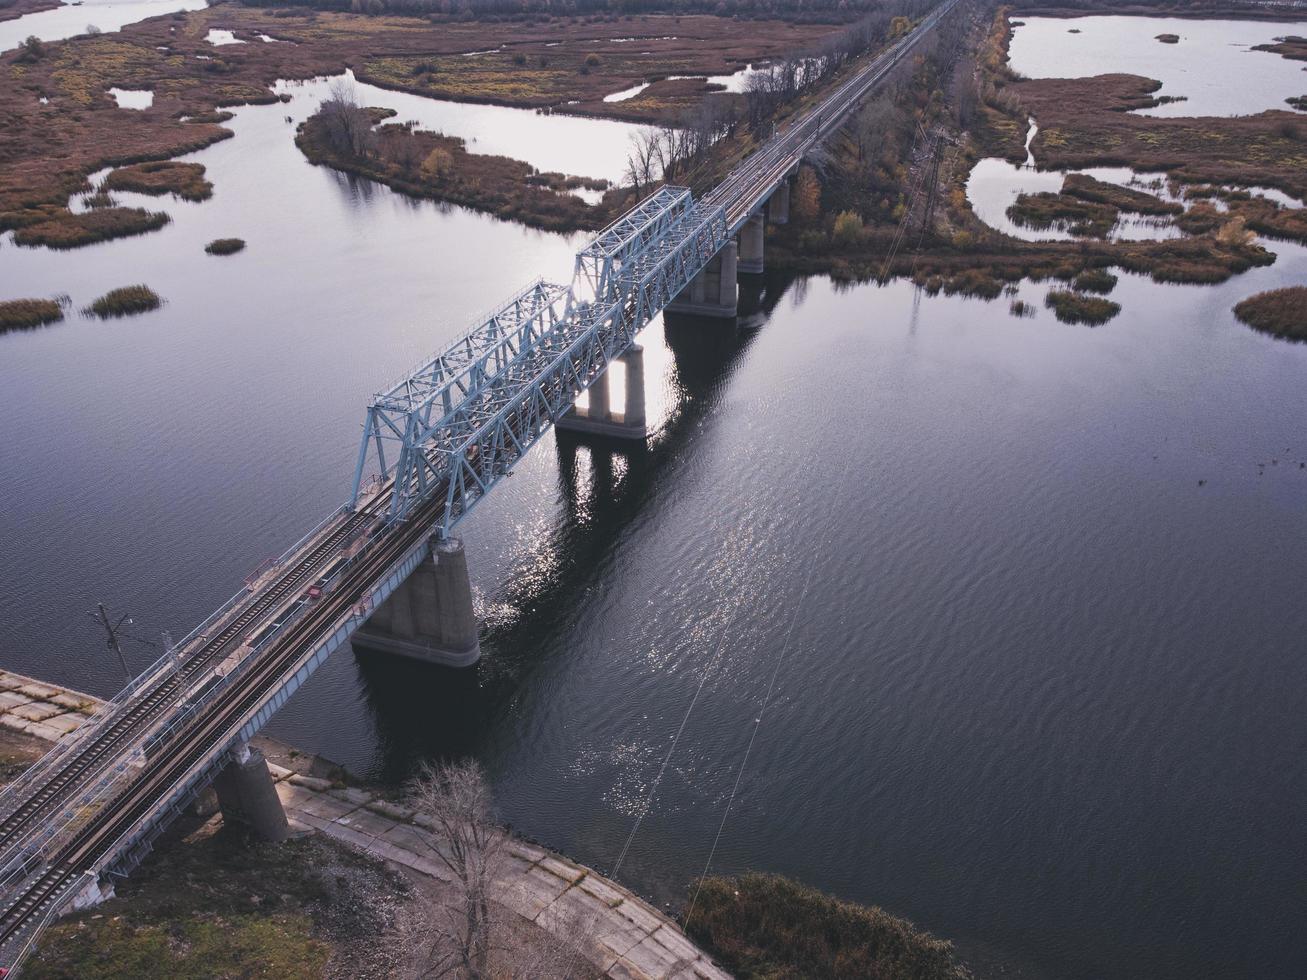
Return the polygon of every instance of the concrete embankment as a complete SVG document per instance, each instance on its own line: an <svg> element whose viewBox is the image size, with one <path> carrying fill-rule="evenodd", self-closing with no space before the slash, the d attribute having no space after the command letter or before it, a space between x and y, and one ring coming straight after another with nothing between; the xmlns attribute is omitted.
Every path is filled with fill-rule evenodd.
<svg viewBox="0 0 1307 980"><path fill-rule="evenodd" d="M514 838L497 883L497 900L508 909L570 943L579 943L580 950L594 967L608 977L659 980L730 980L669 918L624 887L563 856ZM303 833L316 832L419 875L449 882L451 875L438 856L442 843L429 819L366 788L347 787L270 763L269 768L293 829ZM54 743L72 733L88 721L101 702L95 698L0 669L0 727Z"/></svg>

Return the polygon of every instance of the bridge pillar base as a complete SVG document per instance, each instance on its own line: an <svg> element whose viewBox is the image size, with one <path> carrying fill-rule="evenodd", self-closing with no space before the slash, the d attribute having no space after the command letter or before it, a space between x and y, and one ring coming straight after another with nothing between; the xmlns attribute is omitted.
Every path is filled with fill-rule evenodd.
<svg viewBox="0 0 1307 980"><path fill-rule="evenodd" d="M213 784L225 822L239 822L269 841L278 842L285 840L290 834L288 821L266 762L260 751L245 744L238 749L234 758L216 777Z"/></svg>
<svg viewBox="0 0 1307 980"><path fill-rule="evenodd" d="M480 659L478 629L463 544L459 539L449 538L433 542L431 554L377 610L352 638L353 645L360 650L390 654L448 667L468 667Z"/></svg>
<svg viewBox="0 0 1307 980"><path fill-rule="evenodd" d="M764 220L762 214L756 214L749 218L739 232L738 259L737 269L740 274L761 274L764 270Z"/></svg>
<svg viewBox="0 0 1307 980"><path fill-rule="evenodd" d="M772 223L778 225L787 224L789 219L790 195L790 185L788 179L781 182L768 200L768 220Z"/></svg>
<svg viewBox="0 0 1307 980"><path fill-rule="evenodd" d="M734 241L728 241L720 251L694 279L666 308L667 313L731 319L736 316L738 305L738 247Z"/></svg>
<svg viewBox="0 0 1307 980"><path fill-rule="evenodd" d="M643 361L643 347L633 343L619 359L625 367L625 403L623 413L614 413L609 407L609 380L607 370L587 389L590 395L589 407L583 413L573 406L555 425L560 430L623 440L643 440L647 437Z"/></svg>

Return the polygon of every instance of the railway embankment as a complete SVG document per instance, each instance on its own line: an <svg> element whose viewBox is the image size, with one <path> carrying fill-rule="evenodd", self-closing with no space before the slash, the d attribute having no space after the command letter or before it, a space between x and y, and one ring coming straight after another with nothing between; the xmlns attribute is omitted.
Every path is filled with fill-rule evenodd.
<svg viewBox="0 0 1307 980"><path fill-rule="evenodd" d="M574 946L596 976L727 980L728 976L668 916L621 885L564 856L514 837L494 887L495 900L528 928ZM387 874L397 883L387 901L404 902L403 889L447 885L452 875L436 855L442 844L430 820L375 788L355 784L329 763L265 739L260 741L278 792L295 834L288 851L271 858L274 845L250 844L262 856L279 864L298 859L352 869L345 878L361 891L383 889ZM310 869L274 872L255 860L233 857L231 841L215 840L223 819L202 801L190 826L167 838L162 850L138 872L142 887L124 886L112 909L91 909L75 914L50 932L44 943L58 963L95 966L82 956L100 956L106 943L130 959L170 933L192 936L177 949L200 950L213 927L214 909L225 908L223 895L216 891L186 920L151 921L161 890L184 887L183 880L217 872L234 894L268 876L312 877L290 892L316 893L319 889ZM0 669L0 760L12 775L37 757L39 750L75 734L103 703L99 699ZM302 942L317 970L351 951L333 949L333 934L316 927L297 906L280 910L282 939ZM251 921L247 953L258 959L278 944ZM304 907L323 911L323 897L316 894ZM386 965L379 961L370 965L384 976ZM365 923L353 923L347 932L370 927ZM379 919L370 926L380 932L386 925ZM240 911L226 913L240 921Z"/></svg>

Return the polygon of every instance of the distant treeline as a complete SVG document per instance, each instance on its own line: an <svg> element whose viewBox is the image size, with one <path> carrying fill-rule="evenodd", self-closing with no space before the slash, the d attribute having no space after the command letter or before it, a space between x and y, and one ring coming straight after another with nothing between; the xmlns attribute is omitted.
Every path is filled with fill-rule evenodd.
<svg viewBox="0 0 1307 980"><path fill-rule="evenodd" d="M347 11L369 14L402 14L440 19L489 20L520 20L572 16L614 16L645 14L706 14L753 19L774 18L797 22L841 23L853 21L886 7L883 0L240 0L247 6Z"/></svg>

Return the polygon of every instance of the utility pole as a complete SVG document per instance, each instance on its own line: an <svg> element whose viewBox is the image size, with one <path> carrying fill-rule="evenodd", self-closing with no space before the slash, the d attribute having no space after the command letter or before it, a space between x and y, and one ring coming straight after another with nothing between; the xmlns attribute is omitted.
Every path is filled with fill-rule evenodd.
<svg viewBox="0 0 1307 980"><path fill-rule="evenodd" d="M132 635L121 628L125 625L131 626L133 622L127 613L122 615L116 623L112 622L105 603L97 603L97 611L88 613L91 617L101 623L107 635L106 646L115 653L123 671L126 683L130 683L133 678L130 669L127 665L120 641L120 637L131 639L144 645L154 647L158 644Z"/></svg>

